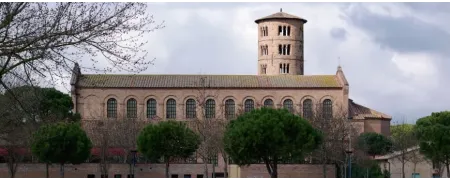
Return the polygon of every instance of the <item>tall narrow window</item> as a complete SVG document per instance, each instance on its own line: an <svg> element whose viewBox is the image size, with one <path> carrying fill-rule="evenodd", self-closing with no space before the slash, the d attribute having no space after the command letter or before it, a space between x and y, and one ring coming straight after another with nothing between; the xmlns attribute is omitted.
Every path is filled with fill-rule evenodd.
<svg viewBox="0 0 450 180"><path fill-rule="evenodd" d="M285 108L289 110L289 112L293 113L294 112L293 105L293 101L291 99L288 99L284 100L283 104L283 108Z"/></svg>
<svg viewBox="0 0 450 180"><path fill-rule="evenodd" d="M234 100L230 99L229 99L225 101L225 118L227 119L231 119L235 117L235 104Z"/></svg>
<svg viewBox="0 0 450 180"><path fill-rule="evenodd" d="M268 27L266 25L265 29L265 33L267 33L264 35L268 36Z"/></svg>
<svg viewBox="0 0 450 180"><path fill-rule="evenodd" d="M289 74L289 64L287 64L286 71L287 74Z"/></svg>
<svg viewBox="0 0 450 180"><path fill-rule="evenodd" d="M283 72L283 68L281 62L280 64L280 68L279 69L281 75Z"/></svg>
<svg viewBox="0 0 450 180"><path fill-rule="evenodd" d="M206 114L206 118L215 118L215 101L212 99L208 99L206 102L206 109L205 109L206 111L205 116Z"/></svg>
<svg viewBox="0 0 450 180"><path fill-rule="evenodd" d="M116 118L117 116L117 103L116 99L112 98L110 98L109 100L108 98L107 105L107 118Z"/></svg>
<svg viewBox="0 0 450 180"><path fill-rule="evenodd" d="M261 74L266 74L266 70L267 66L268 65L264 64L262 65L261 66Z"/></svg>
<svg viewBox="0 0 450 180"><path fill-rule="evenodd" d="M261 36L264 36L264 28L262 26L260 30L261 30Z"/></svg>
<svg viewBox="0 0 450 180"><path fill-rule="evenodd" d="M280 43L279 48L279 54L282 55L282 45Z"/></svg>
<svg viewBox="0 0 450 180"><path fill-rule="evenodd" d="M260 49L261 55L264 55L264 47L262 46L260 46Z"/></svg>
<svg viewBox="0 0 450 180"><path fill-rule="evenodd" d="M285 45L283 45L283 55L286 55L287 50L287 46Z"/></svg>
<svg viewBox="0 0 450 180"><path fill-rule="evenodd" d="M188 99L186 102L186 118L189 119L196 118L196 101L193 99Z"/></svg>
<svg viewBox="0 0 450 180"><path fill-rule="evenodd" d="M251 99L247 99L244 103L244 112L249 112L253 110L254 108L254 101Z"/></svg>
<svg viewBox="0 0 450 180"><path fill-rule="evenodd" d="M136 118L137 116L137 101L133 98L132 98L127 101L127 117L130 118Z"/></svg>
<svg viewBox="0 0 450 180"><path fill-rule="evenodd" d="M147 118L151 119L155 117L156 115L157 103L155 99L152 98L148 100L147 103Z"/></svg>
<svg viewBox="0 0 450 180"><path fill-rule="evenodd" d="M307 99L303 101L303 118L308 119L306 120L311 120L312 116L312 101L311 99Z"/></svg>
<svg viewBox="0 0 450 180"><path fill-rule="evenodd" d="M290 55L290 44L288 44L287 47L287 55Z"/></svg>
<svg viewBox="0 0 450 180"><path fill-rule="evenodd" d="M264 102L264 107L271 108L273 108L274 104L272 99L266 99Z"/></svg>
<svg viewBox="0 0 450 180"><path fill-rule="evenodd" d="M176 102L175 100L171 98L172 99L168 99L166 103L166 118L169 119L175 119L176 117Z"/></svg>
<svg viewBox="0 0 450 180"><path fill-rule="evenodd" d="M291 36L291 26L288 26L288 36Z"/></svg>
<svg viewBox="0 0 450 180"><path fill-rule="evenodd" d="M330 120L332 117L332 101L329 99L325 99L323 102L323 116L325 120Z"/></svg>
<svg viewBox="0 0 450 180"><path fill-rule="evenodd" d="M282 34L282 26L279 26L278 30L279 28L278 32L279 31L278 33L280 37Z"/></svg>
<svg viewBox="0 0 450 180"><path fill-rule="evenodd" d="M283 26L283 36L286 36L286 26Z"/></svg>
<svg viewBox="0 0 450 180"><path fill-rule="evenodd" d="M264 55L268 55L268 45L265 45L266 54Z"/></svg>

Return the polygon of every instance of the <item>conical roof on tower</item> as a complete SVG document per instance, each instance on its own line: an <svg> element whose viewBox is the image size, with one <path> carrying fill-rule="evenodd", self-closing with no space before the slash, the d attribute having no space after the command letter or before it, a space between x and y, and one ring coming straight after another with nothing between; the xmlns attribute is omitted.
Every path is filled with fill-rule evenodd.
<svg viewBox="0 0 450 180"><path fill-rule="evenodd" d="M265 20L274 19L295 19L303 21L304 24L305 22L306 24L307 20L294 15L289 14L284 12L283 13L281 8L280 10L281 11L274 14L255 20L255 23L258 23Z"/></svg>

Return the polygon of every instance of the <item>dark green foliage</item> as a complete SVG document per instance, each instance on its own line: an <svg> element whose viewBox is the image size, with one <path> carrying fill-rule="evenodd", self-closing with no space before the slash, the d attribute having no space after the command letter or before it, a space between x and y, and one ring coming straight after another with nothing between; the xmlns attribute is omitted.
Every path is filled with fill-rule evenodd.
<svg viewBox="0 0 450 180"><path fill-rule="evenodd" d="M382 170L376 161L370 160L365 160L368 161L364 163L365 165L366 166L362 166L356 163L353 163L352 166L352 174L351 178L367 178L368 175L368 178L383 178L390 177L389 172L386 170Z"/></svg>
<svg viewBox="0 0 450 180"><path fill-rule="evenodd" d="M71 112L73 105L71 97L67 94L61 92L53 88L46 88L27 86L22 86L11 89L4 93L3 101L1 101L2 105L9 105L13 107L9 110L23 115L27 120L40 121L59 121L67 119L71 121L79 121L80 119L79 114L74 114Z"/></svg>
<svg viewBox="0 0 450 180"><path fill-rule="evenodd" d="M71 123L60 122L41 126L38 130L33 136L33 139L31 149L34 156L38 157L39 160L43 162L63 164L78 164L83 162L90 157L90 152L92 147L92 143L78 123Z"/></svg>
<svg viewBox="0 0 450 180"><path fill-rule="evenodd" d="M318 147L322 141L322 136L320 132L312 127L307 121L298 116L291 113L285 109L260 108L244 114L240 116L235 120L231 121L227 127L224 136L225 150L235 164L242 165L249 165L256 162L264 162L269 170L269 174L273 177L277 177L277 164L285 160L302 158L307 153L309 153Z"/></svg>
<svg viewBox="0 0 450 180"><path fill-rule="evenodd" d="M358 144L357 144L359 149L364 151L365 152L369 155L374 156L379 155L383 155L391 152L392 150L393 145L392 141L388 138L380 134L373 132L365 132L367 133L362 133L358 138Z"/></svg>
<svg viewBox="0 0 450 180"><path fill-rule="evenodd" d="M430 159L438 160L442 163L446 165L447 173L449 173L450 155L450 111L439 112L433 113L429 116L424 117L419 119L416 123L415 131L418 139L419 140L420 152Z"/></svg>
<svg viewBox="0 0 450 180"><path fill-rule="evenodd" d="M138 151L144 155L145 157L154 162L161 158L163 158L166 165L166 176L168 176L168 168L170 161L180 158L187 158L193 154L197 149L200 143L200 139L199 136L186 126L184 123L175 121L164 121L157 124L150 124L145 127L139 134L137 141Z"/></svg>

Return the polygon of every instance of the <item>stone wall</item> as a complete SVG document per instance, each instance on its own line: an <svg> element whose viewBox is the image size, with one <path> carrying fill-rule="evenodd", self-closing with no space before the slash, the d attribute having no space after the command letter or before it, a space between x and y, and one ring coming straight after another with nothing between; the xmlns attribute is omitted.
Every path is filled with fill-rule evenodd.
<svg viewBox="0 0 450 180"><path fill-rule="evenodd" d="M298 178L302 177L307 178L318 178L322 177L322 165L298 164L297 165L292 164L288 165L279 165L279 177L283 177L290 178L294 177ZM101 176L99 168L99 164L89 163L77 165L65 165L65 178L86 178L89 174L93 175L97 178ZM137 164L135 170L135 178L165 178L165 164ZM170 164L170 175L178 175L178 178L182 178L186 175L189 175L193 178L204 174L204 164ZM46 174L46 168L45 164L29 163L31 164L20 164L15 178L45 178ZM265 165L259 164L239 168L239 176L243 178L250 177L269 177ZM125 179L129 173L129 164L111 164L110 167L108 176L111 178L119 174ZM56 164L50 166L49 173L51 178L56 178L60 177L60 166ZM3 163L0 166L0 178L5 178L9 177L7 164ZM334 165L328 165L328 177L335 177L335 170ZM211 177L212 169L212 165L209 165L209 177ZM216 168L217 173L223 172L222 169Z"/></svg>

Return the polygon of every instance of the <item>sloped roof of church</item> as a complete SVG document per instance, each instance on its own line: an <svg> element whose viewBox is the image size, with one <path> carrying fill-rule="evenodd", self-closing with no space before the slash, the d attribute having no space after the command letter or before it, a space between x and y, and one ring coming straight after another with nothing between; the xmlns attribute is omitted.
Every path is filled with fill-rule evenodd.
<svg viewBox="0 0 450 180"><path fill-rule="evenodd" d="M200 87L219 88L340 88L344 87L340 83L336 75L282 75L270 76L248 75L116 75L110 74L106 75L102 74L98 74L92 75L84 74L79 76L77 84L78 87L92 88L196 88ZM204 83L202 83L202 79L204 79Z"/></svg>
<svg viewBox="0 0 450 180"><path fill-rule="evenodd" d="M383 113L379 112L369 108L353 102L353 100L349 99L349 116L353 118L352 119L362 120L367 119L383 119L390 120L392 117Z"/></svg>
<svg viewBox="0 0 450 180"><path fill-rule="evenodd" d="M259 23L260 21L272 19L295 19L303 21L305 23L308 21L304 19L297 16L293 15L283 12L277 12L277 13L255 20L256 23Z"/></svg>

